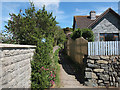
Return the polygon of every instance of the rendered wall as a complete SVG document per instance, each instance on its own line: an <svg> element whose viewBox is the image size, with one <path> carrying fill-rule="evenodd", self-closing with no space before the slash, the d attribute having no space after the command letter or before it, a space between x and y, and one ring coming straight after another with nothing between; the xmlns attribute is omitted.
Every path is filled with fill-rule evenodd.
<svg viewBox="0 0 120 90"><path fill-rule="evenodd" d="M20 45L6 44L0 44L0 89L3 88L30 88L31 86L31 80L30 82L31 74L31 66L30 61L31 61L34 54L35 48L35 46L24 45Z"/></svg>

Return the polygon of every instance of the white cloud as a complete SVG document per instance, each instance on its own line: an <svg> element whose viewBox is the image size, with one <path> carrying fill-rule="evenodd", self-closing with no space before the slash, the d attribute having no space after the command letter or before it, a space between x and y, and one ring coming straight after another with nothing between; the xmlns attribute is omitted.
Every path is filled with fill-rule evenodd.
<svg viewBox="0 0 120 90"><path fill-rule="evenodd" d="M76 12L80 12L80 9L76 8L75 10Z"/></svg>
<svg viewBox="0 0 120 90"><path fill-rule="evenodd" d="M0 17L0 25L2 26L2 17ZM0 29L0 34L2 29L2 28L1 26Z"/></svg>
<svg viewBox="0 0 120 90"><path fill-rule="evenodd" d="M34 4L37 9L38 7L38 9L43 7L43 5L45 5L47 10L54 10L52 11L57 10L58 10L59 6L60 0L2 0L2 2L27 2L32 1ZM13 6L12 7L16 6L14 7L18 7L15 5Z"/></svg>
<svg viewBox="0 0 120 90"><path fill-rule="evenodd" d="M6 17L4 17L3 16L2 21L6 21L10 20L10 16Z"/></svg>
<svg viewBox="0 0 120 90"><path fill-rule="evenodd" d="M21 0L23 2L27 2L32 1L34 4L36 8L37 9L41 9L43 6L44 4L46 9L48 12L53 12L53 16L55 17L56 15L56 20L59 21L59 20L63 20L68 17L64 15L64 11L60 10L59 8L60 0ZM16 13L15 14L17 13L13 10L15 10L14 7L17 8L20 4L16 5L11 6L13 7L9 6L5 6L6 10L12 13ZM12 1L20 2L20 0L19 0L6 0L2 2L9 1L13 2ZM6 17L5 16L4 21L8 20L8 17ZM10 2L6 2L8 3ZM3 22L3 19L2 20Z"/></svg>
<svg viewBox="0 0 120 90"><path fill-rule="evenodd" d="M53 1L45 0L30 0L33 1L34 5L38 8L44 7L42 6L45 5L47 10L51 10L58 9L59 8L59 4L60 0L51 0Z"/></svg>
<svg viewBox="0 0 120 90"><path fill-rule="evenodd" d="M99 15L101 14L109 8L111 7L99 7L97 8L96 9L96 14Z"/></svg>
<svg viewBox="0 0 120 90"><path fill-rule="evenodd" d="M96 10L96 14L99 15L101 14L109 8L111 8L115 11L118 12L118 7L114 6L106 6L102 7L97 7Z"/></svg>
<svg viewBox="0 0 120 90"><path fill-rule="evenodd" d="M118 12L118 7L115 5L111 5L113 6L102 6L96 7L95 5L94 9L95 7L94 11L96 11L96 15L100 15L109 8L111 8L115 11ZM88 9L80 9L76 8L75 11L74 15L89 15L90 10L91 11L88 7Z"/></svg>
<svg viewBox="0 0 120 90"><path fill-rule="evenodd" d="M80 9L76 8L75 11L74 15L89 15L89 12L91 12L87 9Z"/></svg>
<svg viewBox="0 0 120 90"><path fill-rule="evenodd" d="M101 14L109 8L111 7L99 7L97 8L96 9L96 14L99 15Z"/></svg>
<svg viewBox="0 0 120 90"><path fill-rule="evenodd" d="M68 17L64 15L64 11L60 10L59 9L60 0L50 0L52 1L48 0L32 0L36 8L42 8L44 4L45 6L47 11L52 12L53 12L53 16L56 16L56 19L59 20L63 20Z"/></svg>

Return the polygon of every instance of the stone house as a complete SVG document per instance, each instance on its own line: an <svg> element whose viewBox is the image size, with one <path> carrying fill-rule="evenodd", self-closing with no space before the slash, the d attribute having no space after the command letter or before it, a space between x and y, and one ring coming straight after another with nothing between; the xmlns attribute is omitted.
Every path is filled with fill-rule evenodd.
<svg viewBox="0 0 120 90"><path fill-rule="evenodd" d="M96 12L95 11L91 11L89 16L74 16L73 29L74 30L78 28L82 29L85 28L90 28L93 32L95 36L95 41L120 41L120 15L116 13L113 9L109 8L107 10L100 15L96 15Z"/></svg>

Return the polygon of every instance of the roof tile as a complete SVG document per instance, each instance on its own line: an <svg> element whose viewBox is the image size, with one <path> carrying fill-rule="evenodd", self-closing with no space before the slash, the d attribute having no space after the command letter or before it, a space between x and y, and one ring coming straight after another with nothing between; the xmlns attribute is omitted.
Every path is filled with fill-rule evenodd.
<svg viewBox="0 0 120 90"><path fill-rule="evenodd" d="M91 21L90 16L74 16L75 18L76 24L77 22L77 27L83 29L81 28L86 28L94 21L96 20L92 20ZM96 16L97 19L99 16Z"/></svg>

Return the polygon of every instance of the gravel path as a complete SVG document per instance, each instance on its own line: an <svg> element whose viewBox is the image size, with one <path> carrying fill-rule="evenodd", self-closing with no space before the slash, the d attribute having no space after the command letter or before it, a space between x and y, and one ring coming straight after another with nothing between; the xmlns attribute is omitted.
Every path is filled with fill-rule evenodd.
<svg viewBox="0 0 120 90"><path fill-rule="evenodd" d="M68 59L67 61L65 58L62 57L64 56L60 55L61 64L60 65L60 88L88 88L86 87L79 83L81 82L77 81L76 76L75 78L75 73L74 69Z"/></svg>

